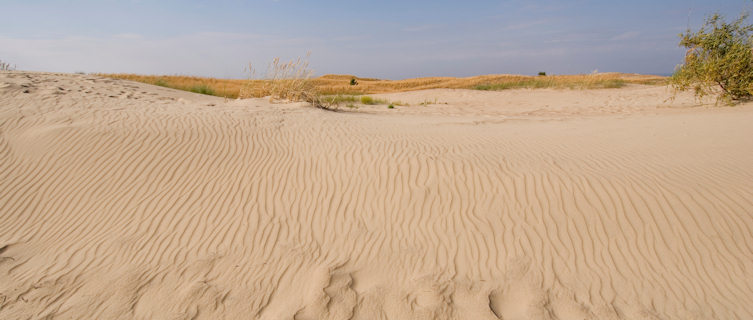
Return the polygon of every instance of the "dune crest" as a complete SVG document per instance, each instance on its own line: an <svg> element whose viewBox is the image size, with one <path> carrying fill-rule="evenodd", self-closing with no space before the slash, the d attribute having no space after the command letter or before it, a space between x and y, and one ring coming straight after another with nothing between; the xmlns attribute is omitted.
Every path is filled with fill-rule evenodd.
<svg viewBox="0 0 753 320"><path fill-rule="evenodd" d="M389 99L411 100L408 107L369 106L355 112L329 112L297 104L273 104L261 99L231 101L132 82L85 75L0 72L0 319L46 318L146 319L753 319L753 138L753 105L707 109L684 94L669 103L666 88L637 86L620 89L479 92L460 89L386 94Z"/></svg>

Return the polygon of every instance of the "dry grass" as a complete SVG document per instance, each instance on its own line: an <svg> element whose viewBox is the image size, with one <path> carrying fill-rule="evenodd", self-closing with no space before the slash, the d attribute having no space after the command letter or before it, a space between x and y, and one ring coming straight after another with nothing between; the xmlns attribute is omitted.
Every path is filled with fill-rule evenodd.
<svg viewBox="0 0 753 320"><path fill-rule="evenodd" d="M276 58L269 64L265 78L255 79L255 70L251 64L248 68L249 79L243 80L208 78L185 76L150 76L130 74L98 74L103 76L140 82L182 90L228 98L239 98L268 97L273 101L304 101L309 102L318 107L326 109L336 109L340 104L326 101L322 99L323 95L319 93L311 78L313 72L309 67L308 56L287 61Z"/></svg>
<svg viewBox="0 0 753 320"><path fill-rule="evenodd" d="M440 88L463 89L500 90L515 88L556 88L589 89L621 87L628 84L652 84L657 85L666 84L666 77L630 74L612 73L602 73L598 74L550 76L493 75L486 75L463 78L443 77L420 78L400 80L383 80L364 78L357 78L358 86L350 86L349 82L352 76L348 75L326 75L312 80L319 91L324 94L364 94L397 92Z"/></svg>
<svg viewBox="0 0 753 320"><path fill-rule="evenodd" d="M616 73L605 73L580 75L534 76L508 75L487 75L461 78L443 77L420 78L400 80L384 80L369 78L360 78L349 75L327 75L316 78L309 78L311 74L305 61L300 59L289 62L274 61L271 65L271 75L265 79L236 80L182 76L151 76L128 74L101 74L108 77L136 81L188 91L199 86L206 86L217 96L232 98L263 97L270 96L275 99L294 100L331 99L342 102L351 102L345 96L409 91L440 88L498 90L517 88L547 88L580 89L617 88L630 84L661 85L667 84L667 77ZM354 77L359 84L351 87L350 81Z"/></svg>
<svg viewBox="0 0 753 320"><path fill-rule="evenodd" d="M237 96L241 98L256 97L269 97L274 100L299 101L310 101L319 95L311 80L313 72L309 67L308 56L295 59L286 62L276 57L269 65L266 75L263 79L254 79L255 73L253 66L249 65L249 71L251 75L251 79L245 80Z"/></svg>
<svg viewBox="0 0 753 320"><path fill-rule="evenodd" d="M238 98L244 85L245 80L218 79L214 78L207 78L187 76L157 76L129 74L97 74L99 75L117 79L121 79L140 82L160 86L187 91L193 91L194 88L205 87L211 89L214 95L222 97L234 98Z"/></svg>

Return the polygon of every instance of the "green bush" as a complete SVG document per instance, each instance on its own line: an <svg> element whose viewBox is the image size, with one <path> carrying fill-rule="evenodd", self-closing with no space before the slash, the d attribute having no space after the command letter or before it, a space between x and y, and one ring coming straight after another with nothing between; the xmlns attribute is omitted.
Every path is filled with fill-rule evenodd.
<svg viewBox="0 0 753 320"><path fill-rule="evenodd" d="M540 72L539 71L538 76L546 76L546 72L542 72L544 71Z"/></svg>
<svg viewBox="0 0 753 320"><path fill-rule="evenodd" d="M354 86L358 84L357 80L355 78L351 78L350 83L351 86Z"/></svg>
<svg viewBox="0 0 753 320"><path fill-rule="evenodd" d="M681 37L680 45L688 49L685 58L684 64L678 67L670 81L674 88L680 91L692 89L698 97L717 94L718 101L724 101L730 104L734 101L749 99L753 96L753 43L752 39L753 31L753 26L745 23L749 14L744 14L732 23L726 22L720 14L714 14L706 20L705 24L696 33L688 29Z"/></svg>

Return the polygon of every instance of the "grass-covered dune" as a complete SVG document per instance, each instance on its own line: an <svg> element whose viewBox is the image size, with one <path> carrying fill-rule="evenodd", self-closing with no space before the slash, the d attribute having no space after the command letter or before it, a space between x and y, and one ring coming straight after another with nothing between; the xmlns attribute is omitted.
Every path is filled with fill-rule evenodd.
<svg viewBox="0 0 753 320"><path fill-rule="evenodd" d="M597 73L599 74L535 76L513 75L486 75L460 78L452 77L431 77L396 80L386 80L370 78L364 78L348 75L326 75L306 80L314 87L317 93L324 95L354 95L399 92L440 88L459 89L500 90L520 88L598 89L603 88L619 88L629 84L639 84L662 85L667 83L667 78L659 76L617 73ZM262 97L269 94L263 89L269 85L269 80L222 79L186 76L172 76L125 74L100 74L108 77L135 81L177 89L230 98ZM358 83L352 86L352 79Z"/></svg>

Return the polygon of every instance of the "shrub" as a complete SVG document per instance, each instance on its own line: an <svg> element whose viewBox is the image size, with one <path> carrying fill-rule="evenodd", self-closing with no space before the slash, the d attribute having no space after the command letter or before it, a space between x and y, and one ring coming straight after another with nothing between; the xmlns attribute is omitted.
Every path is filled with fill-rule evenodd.
<svg viewBox="0 0 753 320"><path fill-rule="evenodd" d="M350 83L351 86L354 86L358 84L357 80L355 78L351 78Z"/></svg>
<svg viewBox="0 0 753 320"><path fill-rule="evenodd" d="M538 75L541 76L546 76L546 72L539 72Z"/></svg>
<svg viewBox="0 0 753 320"><path fill-rule="evenodd" d="M696 32L687 31L681 35L680 45L688 49L685 56L684 64L679 66L670 81L674 88L679 91L692 89L697 97L701 97L712 94L717 94L717 101L724 101L731 104L735 100L749 99L753 94L753 44L751 36L753 32L753 26L745 23L749 14L744 14L732 23L727 23L721 15L715 14L705 20L705 24Z"/></svg>
<svg viewBox="0 0 753 320"><path fill-rule="evenodd" d="M388 105L389 110L390 109L394 109L394 105L393 104L389 104L391 105Z"/></svg>

